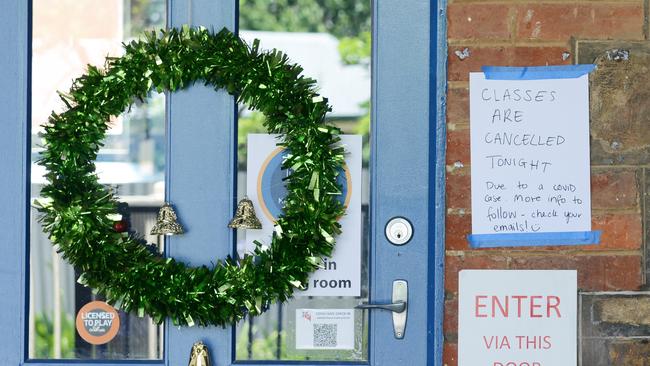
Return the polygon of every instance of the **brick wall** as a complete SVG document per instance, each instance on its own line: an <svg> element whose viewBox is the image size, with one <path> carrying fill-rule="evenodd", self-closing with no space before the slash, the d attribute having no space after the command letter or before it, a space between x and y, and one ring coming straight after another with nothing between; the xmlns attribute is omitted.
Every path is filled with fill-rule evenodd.
<svg viewBox="0 0 650 366"><path fill-rule="evenodd" d="M444 364L451 366L456 365L458 272L462 269L578 269L578 287L585 292L639 290L644 284L644 236L645 206L643 198L646 190L645 177L648 159L616 160L616 150L621 130L614 125L597 130L598 138L594 138L594 130L605 123L594 123L594 102L599 102L600 94L592 94L592 213L594 230L604 230L601 245L576 247L544 247L517 249L470 249L465 236L471 231L469 122L468 72L480 70L482 65L520 66L574 64L580 40L644 42L648 39L648 0L588 1L448 0L448 48L447 163L447 189L445 337ZM633 137L649 126L641 123L625 131ZM590 83L595 83L593 74Z"/></svg>

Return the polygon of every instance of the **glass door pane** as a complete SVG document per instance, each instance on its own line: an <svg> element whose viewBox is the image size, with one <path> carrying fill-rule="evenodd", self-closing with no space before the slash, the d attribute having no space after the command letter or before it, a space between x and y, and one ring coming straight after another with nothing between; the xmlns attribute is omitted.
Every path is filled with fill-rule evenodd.
<svg viewBox="0 0 650 366"><path fill-rule="evenodd" d="M339 182L360 196L359 222L348 225L361 225L360 235L339 239L338 246L349 245L360 248L360 283L340 278L330 279L325 275L310 278L309 288L335 296L306 296L297 291L293 299L285 303L272 305L262 316L244 319L236 327L236 360L313 360L363 361L368 359L368 312L353 309L356 305L368 299L369 289L369 193L368 172L370 120L370 89L371 9L369 0L335 2L311 0L297 2L283 1L275 2L240 0L239 13L240 36L249 42L259 38L262 49L277 49L287 54L291 61L302 65L305 75L317 81L320 94L328 98L333 110L328 116L328 120L342 129L345 135L359 135L358 174L348 172L354 169L349 159L345 175L348 180ZM271 224L280 212L283 189L279 168L282 152L274 148L275 141L266 137L262 123L264 116L240 105L238 129L238 198L249 197L255 202L257 216ZM238 235L238 253L242 254L260 234L239 230ZM336 263L336 252L332 258L323 258L323 273L341 270L342 263ZM344 143L354 148L354 137L344 136ZM345 236L347 225L341 221ZM358 291L350 289L359 284ZM354 297L339 295L353 293ZM347 216L352 216L350 205Z"/></svg>
<svg viewBox="0 0 650 366"><path fill-rule="evenodd" d="M31 201L38 199L40 190L45 183L44 168L37 164L43 143L39 134L50 113L62 111L63 105L56 92L69 90L74 78L81 76L86 70L86 64L102 66L107 55L120 56L122 42L135 38L145 30L165 28L166 0L33 0L32 127ZM96 310L82 311L83 306L94 301L103 300L89 289L77 283L79 272L62 260L39 225L37 209L31 208L29 336L29 359L162 359L162 327L156 325L147 317L140 317L118 311L120 323L119 330L113 339L102 344L92 344L76 330L77 315L91 313ZM144 103L137 104L128 112L112 121L112 126L99 153L96 165L101 182L116 188L122 202L129 205L122 213L129 216L130 229L147 234L153 225L156 213L164 198L165 136L165 103L163 94L154 94ZM148 242L156 243L157 237L145 236Z"/></svg>

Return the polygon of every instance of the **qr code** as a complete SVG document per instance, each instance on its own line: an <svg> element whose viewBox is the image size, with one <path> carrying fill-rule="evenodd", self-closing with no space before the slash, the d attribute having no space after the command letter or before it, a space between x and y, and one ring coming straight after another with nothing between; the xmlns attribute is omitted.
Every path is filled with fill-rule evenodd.
<svg viewBox="0 0 650 366"><path fill-rule="evenodd" d="M313 324L313 347L332 348L337 347L337 324Z"/></svg>

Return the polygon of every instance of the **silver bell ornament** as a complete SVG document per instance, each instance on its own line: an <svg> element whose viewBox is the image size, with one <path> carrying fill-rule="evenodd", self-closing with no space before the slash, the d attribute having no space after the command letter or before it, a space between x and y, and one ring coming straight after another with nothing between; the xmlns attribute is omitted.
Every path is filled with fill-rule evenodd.
<svg viewBox="0 0 650 366"><path fill-rule="evenodd" d="M175 235L184 233L182 226L178 223L177 216L174 210L169 203L166 202L160 209L158 213L157 220L155 224L150 233L152 235Z"/></svg>
<svg viewBox="0 0 650 366"><path fill-rule="evenodd" d="M242 229L262 229L262 225L260 221L256 216L254 207L252 201L245 196L238 204L237 209L235 215L232 219L228 225L229 228Z"/></svg>

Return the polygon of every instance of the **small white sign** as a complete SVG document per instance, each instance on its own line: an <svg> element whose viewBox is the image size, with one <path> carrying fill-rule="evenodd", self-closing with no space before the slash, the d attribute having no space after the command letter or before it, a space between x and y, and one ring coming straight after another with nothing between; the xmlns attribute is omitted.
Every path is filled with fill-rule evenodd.
<svg viewBox="0 0 650 366"><path fill-rule="evenodd" d="M459 275L459 317L458 366L575 366L577 361L577 272L572 270L462 270Z"/></svg>
<svg viewBox="0 0 650 366"><path fill-rule="evenodd" d="M344 349L349 350L354 349L354 311L351 309L296 309L296 349Z"/></svg>
<svg viewBox="0 0 650 366"><path fill-rule="evenodd" d="M571 232L591 231L591 210L589 136L589 100L587 75L571 79L519 80L487 80L483 73L470 73L471 162L472 234Z"/></svg>
<svg viewBox="0 0 650 366"><path fill-rule="evenodd" d="M336 247L330 258L323 258L323 268L316 271L309 278L307 291L295 291L295 296L359 296L361 285L361 188L362 150L362 140L360 135L342 135L341 139L346 151L344 169L339 176L339 184L344 188L339 200L346 206L345 215L340 218L342 233L336 237ZM282 179L289 173L281 168L285 149L276 145L278 142L277 135L261 134L248 134L247 182L247 194L255 206L257 215L264 228L260 230L247 230L243 242L237 244L249 251L255 249L254 240L269 245L276 219L282 212L283 201L286 195L285 183Z"/></svg>

